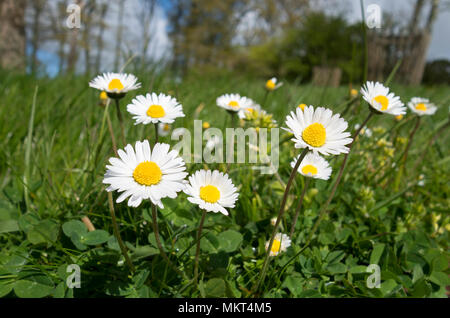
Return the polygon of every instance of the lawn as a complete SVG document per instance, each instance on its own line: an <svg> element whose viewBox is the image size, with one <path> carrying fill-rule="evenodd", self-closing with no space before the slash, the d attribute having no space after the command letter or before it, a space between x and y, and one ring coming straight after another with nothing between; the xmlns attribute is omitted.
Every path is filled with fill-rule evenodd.
<svg viewBox="0 0 450 318"><path fill-rule="evenodd" d="M2 73L0 91L0 297L100 297L111 296L134 297L446 297L446 286L450 285L448 248L450 221L449 209L450 203L450 160L448 127L450 98L449 87L406 87L394 84L389 85L405 104L414 96L427 97L439 107L435 115L423 117L411 143L406 163L402 166L403 155L417 119L410 111L400 121L387 114L375 116L355 142L341 182L316 231L313 227L336 179L344 155L327 157L333 169L330 180L312 180L305 195L302 209L288 250L271 259L265 279L256 287L266 254L265 245L274 229L270 219L276 217L291 170L291 162L302 150L295 148L287 132L280 129L279 169L276 174L262 174L249 164L187 163L189 175L199 169L227 170L239 192L239 199L228 215L207 212L201 241L198 285L193 280L198 225L203 212L181 192L176 199L163 199L165 208L159 210L158 223L164 249L181 274L172 269L160 254L155 239L149 202L144 202L137 208L128 207L126 201L114 206L120 230L135 270L131 272L115 238L103 178L109 158L114 156L105 114L109 116L121 149L120 130L113 103L106 109L100 105L99 92L88 85L90 78L78 76L48 79ZM184 127L192 131L195 118L221 129L230 124L227 112L215 105L216 98L222 94L235 92L255 99L276 121L278 127L285 127L285 118L299 103L330 108L334 112L341 113L348 122L350 132L368 116L369 108L360 96L351 100L348 86L334 88L288 83L267 95L263 80L230 74L217 76L190 76L182 81L167 74L136 74L143 85L139 90L131 92L121 101L127 143L155 137L152 125L135 125L125 106L137 95L153 91L173 95L182 104L185 117L177 119L171 128ZM304 189L306 178L297 173L288 197L280 231L289 234L298 199ZM81 288L69 288L65 281L73 273L66 268L75 263L81 270ZM371 283L369 264L379 265L381 284L376 289ZM80 220L88 217L97 230L89 232ZM169 136L160 136L160 141L175 145ZM243 122L244 127L251 127L255 122Z"/></svg>

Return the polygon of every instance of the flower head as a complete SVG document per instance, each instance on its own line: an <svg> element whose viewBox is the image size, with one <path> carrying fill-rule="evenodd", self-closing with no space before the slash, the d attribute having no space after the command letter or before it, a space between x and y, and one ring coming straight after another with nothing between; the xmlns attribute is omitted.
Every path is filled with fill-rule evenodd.
<svg viewBox="0 0 450 318"><path fill-rule="evenodd" d="M169 124L165 123L159 123L158 126L158 135L163 137L169 135L171 128Z"/></svg>
<svg viewBox="0 0 450 318"><path fill-rule="evenodd" d="M437 108L433 103L430 103L429 99L418 97L413 97L409 103L408 101L408 107L416 114L420 116L425 115L432 115L436 112Z"/></svg>
<svg viewBox="0 0 450 318"><path fill-rule="evenodd" d="M332 169L329 164L324 158L317 154L313 153L308 153L302 161L297 171L304 176L313 178L317 179L328 180L331 175ZM299 156L291 162L291 167L294 168Z"/></svg>
<svg viewBox="0 0 450 318"><path fill-rule="evenodd" d="M244 108L241 108L238 112L238 117L241 119L246 119L246 115L249 114L253 114L251 113L257 112L257 113L261 111L261 106L258 104L254 103L248 107Z"/></svg>
<svg viewBox="0 0 450 318"><path fill-rule="evenodd" d="M283 83L281 82L277 84L277 78L273 77L267 81L265 85L265 88L270 91L276 90L277 89L283 85Z"/></svg>
<svg viewBox="0 0 450 318"><path fill-rule="evenodd" d="M178 151L174 150L170 151L170 145L158 142L151 150L148 140L144 140L143 142L137 141L134 148L129 144L123 149L118 150L118 154L120 158L109 158L111 165L107 165L107 171L104 176L103 183L110 185L106 190L109 192L116 190L123 193L117 199L117 204L129 197L128 205L132 207L138 207L143 199L150 199L153 204L157 205L161 208L164 208L161 199L166 197L173 198L177 197L177 192L184 190L185 184L185 178L187 175L185 164L182 158L178 155Z"/></svg>
<svg viewBox="0 0 450 318"><path fill-rule="evenodd" d="M173 123L176 118L185 116L183 112L182 105L178 103L176 99L168 95L152 93L145 96L141 95L132 100L131 104L127 105L127 111L133 115L133 119L136 120L135 124L165 123L169 124Z"/></svg>
<svg viewBox="0 0 450 318"><path fill-rule="evenodd" d="M350 89L350 95L353 99L354 98L358 96L358 91L355 89Z"/></svg>
<svg viewBox="0 0 450 318"><path fill-rule="evenodd" d="M276 256L280 253L286 251L287 249L291 244L291 239L286 234L278 233L275 236L269 255L272 256ZM265 246L266 250L268 250L270 242L271 241L267 241Z"/></svg>
<svg viewBox="0 0 450 318"><path fill-rule="evenodd" d="M303 112L300 108L296 108L296 112L292 112L286 118L286 125L290 128L282 128L294 134L293 140L296 148L308 148L313 151L325 155L331 154L336 155L342 153L346 153L350 150L346 145L352 142L349 132L345 132L348 126L347 122L337 114L333 114L331 110L320 107L314 109L313 106L306 106Z"/></svg>
<svg viewBox="0 0 450 318"><path fill-rule="evenodd" d="M300 103L297 107L301 109L303 111L307 105L303 103Z"/></svg>
<svg viewBox="0 0 450 318"><path fill-rule="evenodd" d="M224 94L216 99L216 102L217 106L221 107L229 111L234 112L238 112L242 109L250 108L251 107L255 104L254 101L249 98L242 96L238 94Z"/></svg>
<svg viewBox="0 0 450 318"><path fill-rule="evenodd" d="M366 101L373 109L379 113L387 113L393 115L402 115L406 113L406 108L398 96L395 96L393 92L389 92L389 88L385 87L381 83L368 81L361 89L361 93Z"/></svg>
<svg viewBox="0 0 450 318"><path fill-rule="evenodd" d="M239 195L236 188L227 174L222 173L217 170L212 171L210 170L199 170L189 177L189 182L184 191L188 196L188 200L192 203L199 205L200 208L210 212L214 212L215 213L220 212L225 215L228 215L228 211L224 208L234 208L237 199Z"/></svg>
<svg viewBox="0 0 450 318"><path fill-rule="evenodd" d="M107 93L109 97L115 97L115 95L122 95L132 90L135 90L141 87L141 83L137 83L137 79L134 75L130 74L118 73L103 73L105 74L99 75L90 82L89 86L105 92Z"/></svg>

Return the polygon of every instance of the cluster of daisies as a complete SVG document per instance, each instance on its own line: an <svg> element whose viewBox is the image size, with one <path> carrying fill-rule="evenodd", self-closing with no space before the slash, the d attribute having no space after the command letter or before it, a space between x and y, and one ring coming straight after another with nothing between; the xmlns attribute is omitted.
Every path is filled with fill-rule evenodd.
<svg viewBox="0 0 450 318"><path fill-rule="evenodd" d="M152 149L148 140L135 142L134 147L128 143L123 150L118 150L118 157L111 158L102 183L109 185L106 191L118 191L120 195L115 202L119 203L128 198L128 206L138 207L142 201L147 199L157 206L163 209L162 198L176 198L178 193L183 191L188 197L188 201L196 205L203 210L228 215L227 208L234 208L239 195L235 186L227 174L218 171L198 170L186 179L187 175L185 163L176 150L171 150L170 145L156 142ZM332 174L332 169L324 156L338 155L349 152L349 146L353 141L347 129L349 124L338 114L334 114L330 109L299 104L286 118L286 131L292 134L295 147L308 150L305 156L294 158L290 166L300 174L308 178L328 180ZM152 93L138 96L127 106L127 110L132 116L136 124L151 124L158 125L158 130L162 135L168 133L169 127L177 118L185 116L182 105L173 97L163 94ZM406 108L399 98L386 87L379 83L367 82L361 89L361 94L374 113L381 114L385 113L402 117L406 112ZM141 87L134 75L107 73L94 79L89 85L105 92L109 98L120 99L128 92ZM254 112L264 112L259 104L247 97L236 94L226 94L217 98L216 105L228 111L233 116L237 114L240 119ZM275 256L284 251L291 245L291 238L285 234L278 233L273 237L272 244L267 243L266 248L270 256ZM415 97L407 104L414 113L421 115L433 115L437 108L427 99ZM268 93L282 86L275 77L265 82ZM358 95L353 91L352 96Z"/></svg>

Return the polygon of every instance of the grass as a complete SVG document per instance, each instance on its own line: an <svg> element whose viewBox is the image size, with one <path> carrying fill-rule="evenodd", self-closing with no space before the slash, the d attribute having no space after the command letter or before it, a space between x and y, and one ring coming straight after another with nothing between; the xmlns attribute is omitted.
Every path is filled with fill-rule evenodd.
<svg viewBox="0 0 450 318"><path fill-rule="evenodd" d="M448 129L443 129L448 121L449 87L407 87L393 84L392 89L405 102L414 96L428 97L440 107L435 115L424 118L413 140L403 175L398 173L399 161L415 121L410 113L400 122L387 115L377 116L368 124L373 136L361 135L355 143L342 180L323 220L308 247L301 251L335 180L343 156L328 158L334 170L330 181L312 181L307 192L290 248L270 263L268 274L258 293L249 292L259 276L265 253L264 246L272 231L270 219L276 216L290 171L290 161L300 153L289 140L280 146L280 167L277 175L262 175L247 165L231 164L229 173L240 192L238 203L228 217L218 214L207 213L202 236L198 286L177 274L159 254L152 231L150 206L148 202L133 210L124 203L114 205L122 237L137 271L131 276L114 237L107 196L102 180L108 158L113 155L103 107L99 106L98 92L88 87L89 78L78 77L44 78L40 79L5 73L0 84L0 263L0 297L91 297L106 296L141 297L391 297L446 297L445 286L450 285L448 280L449 173ZM127 95L121 103L123 110L135 95L156 91L174 95L182 103L186 117L177 120L173 127L193 128L193 118L208 121L212 127L224 128L227 113L215 106L215 98L224 93L235 92L248 96L260 103L265 99L264 81L245 77L220 76L216 78L191 76L180 84L168 75L140 74L143 88ZM171 260L189 278L193 277L196 236L201 211L187 201L183 193L175 200L164 200L165 209L159 212L159 226L165 249ZM279 126L284 126L284 118L299 102L331 108L335 112L344 113L348 103L348 87L327 88L287 83L269 96L263 108L273 114ZM281 224L284 233L288 232L305 179L298 174L287 201L285 216ZM129 113L124 113L127 143L154 137L153 126L134 126ZM368 115L367 105L358 99L345 114L350 131ZM68 264L78 264L81 268L81 289L68 289L66 283ZM366 282L370 274L365 271L370 263L381 267L381 288L368 288ZM83 216L88 216L97 230L89 234L79 223ZM111 106L108 110L121 149L119 125ZM191 163L187 165L190 173L207 165ZM209 169L224 168L217 164L208 164ZM169 136L159 139L174 145ZM287 140L282 131L279 140Z"/></svg>

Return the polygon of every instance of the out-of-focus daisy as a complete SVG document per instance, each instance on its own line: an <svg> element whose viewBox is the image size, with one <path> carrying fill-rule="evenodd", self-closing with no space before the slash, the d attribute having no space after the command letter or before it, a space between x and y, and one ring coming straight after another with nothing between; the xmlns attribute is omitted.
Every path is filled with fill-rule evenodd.
<svg viewBox="0 0 450 318"><path fill-rule="evenodd" d="M210 123L208 122L203 122L202 125L203 129L207 129L210 128Z"/></svg>
<svg viewBox="0 0 450 318"><path fill-rule="evenodd" d="M402 120L403 119L403 115L398 115L394 117L396 118L395 119L398 121Z"/></svg>
<svg viewBox="0 0 450 318"><path fill-rule="evenodd" d="M352 142L349 132L345 132L348 126L347 122L337 114L333 114L331 110L321 107L315 108L312 106L306 106L303 112L300 108L296 108L296 112L292 112L286 118L286 125L290 128L282 128L285 130L294 134L293 140L296 148L308 148L313 151L325 155L331 154L336 155L342 153L348 153L349 149L346 145Z"/></svg>
<svg viewBox="0 0 450 318"><path fill-rule="evenodd" d="M318 179L327 180L329 179L331 175L332 169L329 164L324 158L317 154L313 153L308 153L303 160L298 168L298 172L304 176ZM291 162L291 167L294 168L299 156Z"/></svg>
<svg viewBox="0 0 450 318"><path fill-rule="evenodd" d="M159 123L158 126L158 135L163 137L169 135L171 128L169 124L165 123Z"/></svg>
<svg viewBox="0 0 450 318"><path fill-rule="evenodd" d="M185 184L185 178L187 175L185 163L176 150L170 150L169 144L157 143L151 150L148 140L144 140L143 142L137 141L134 148L129 144L123 149L118 150L118 154L120 158L110 158L111 165L107 165L107 171L104 176L103 183L110 185L106 190L109 192L116 190L123 193L117 199L116 203L120 203L129 197L128 205L132 207L137 207L145 199L150 199L153 204L157 205L161 208L164 208L161 199L166 197L173 198L177 197L177 192L184 190Z"/></svg>
<svg viewBox="0 0 450 318"><path fill-rule="evenodd" d="M199 170L189 177L189 182L184 191L188 196L188 200L192 203L199 205L200 208L207 211L216 213L219 212L223 213L224 215L228 215L226 208L234 208L238 195L236 187L233 185L232 181L228 176L228 174L224 174L216 170L212 171L208 170Z"/></svg>
<svg viewBox="0 0 450 318"><path fill-rule="evenodd" d="M406 108L398 96L395 96L393 92L389 92L389 88L385 87L381 83L368 81L361 89L362 96L370 106L375 110L380 113L387 113L393 115L402 115L406 113Z"/></svg>
<svg viewBox="0 0 450 318"><path fill-rule="evenodd" d="M276 90L277 89L283 85L283 82L277 83L277 78L273 77L267 81L265 85L265 88L270 91Z"/></svg>
<svg viewBox="0 0 450 318"><path fill-rule="evenodd" d="M433 103L430 103L429 99L418 97L413 97L409 103L408 101L408 107L415 113L420 116L425 115L432 115L436 112L437 108Z"/></svg>
<svg viewBox="0 0 450 318"><path fill-rule="evenodd" d="M182 105L178 103L176 99L168 95L152 93L145 96L141 95L132 100L131 104L127 105L127 111L133 115L133 119L136 120L135 124L165 123L172 124L176 118L185 116L183 112Z"/></svg>
<svg viewBox="0 0 450 318"><path fill-rule="evenodd" d="M205 149L209 150L216 149L214 148L218 145L223 145L223 143L222 138L216 135L213 136L207 140L207 142L205 146Z"/></svg>
<svg viewBox="0 0 450 318"><path fill-rule="evenodd" d="M254 103L248 107L245 108L241 108L238 112L238 116L240 119L244 119L246 118L246 114L250 114L256 112L260 112L261 110L261 106L258 104Z"/></svg>
<svg viewBox="0 0 450 318"><path fill-rule="evenodd" d="M350 95L353 99L354 98L358 96L358 91L355 89L350 89Z"/></svg>
<svg viewBox="0 0 450 318"><path fill-rule="evenodd" d="M102 101L106 101L108 98L107 93L104 91L102 91L99 95L100 100Z"/></svg>
<svg viewBox="0 0 450 318"><path fill-rule="evenodd" d="M297 107L301 109L303 111L307 105L303 103L300 103Z"/></svg>
<svg viewBox="0 0 450 318"><path fill-rule="evenodd" d="M287 234L277 233L274 239L269 255L272 256L276 256L280 253L286 251L287 249L291 244L291 239L286 235ZM267 241L265 246L266 250L268 250L270 242L271 241Z"/></svg>
<svg viewBox="0 0 450 318"><path fill-rule="evenodd" d="M363 128L360 133L370 138L372 135L372 131L368 128ZM360 124L355 124L354 128L356 129L354 130L358 130L361 127Z"/></svg>
<svg viewBox="0 0 450 318"><path fill-rule="evenodd" d="M138 80L133 74L115 73L103 73L105 74L99 75L90 82L89 86L105 92L112 98L116 98L121 95L123 95L131 90L135 90L141 87L141 84L136 82Z"/></svg>
<svg viewBox="0 0 450 318"><path fill-rule="evenodd" d="M242 96L238 94L224 94L216 99L216 104L220 107L232 112L237 112L243 109L249 108L253 106L254 102L254 101L249 98Z"/></svg>

